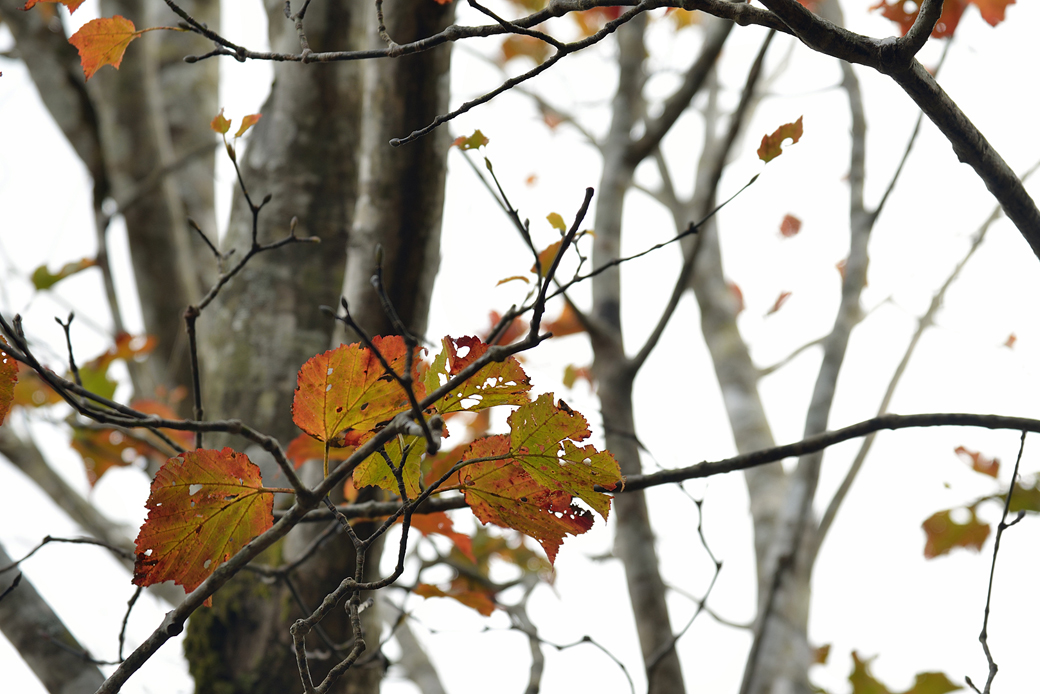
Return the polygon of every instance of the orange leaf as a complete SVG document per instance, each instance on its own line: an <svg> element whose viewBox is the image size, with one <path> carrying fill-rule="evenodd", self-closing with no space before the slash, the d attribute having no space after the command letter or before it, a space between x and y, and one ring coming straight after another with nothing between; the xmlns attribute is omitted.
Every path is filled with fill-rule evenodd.
<svg viewBox="0 0 1040 694"><path fill-rule="evenodd" d="M782 154L781 144L786 139L790 139L793 144L798 142L803 133L802 117L800 116L798 120L794 122L782 125L775 131L771 134L763 136L759 149L757 151L759 158L765 162L769 162Z"/></svg>
<svg viewBox="0 0 1040 694"><path fill-rule="evenodd" d="M1002 346L1012 349L1017 341L1017 337L1015 333L1011 332Z"/></svg>
<svg viewBox="0 0 1040 694"><path fill-rule="evenodd" d="M425 536L432 534L439 534L450 539L459 550L472 561L476 561L473 553L472 538L454 530L453 521L444 511L434 513L413 515L411 521L411 527L418 530Z"/></svg>
<svg viewBox="0 0 1040 694"><path fill-rule="evenodd" d="M507 345L513 342L528 331L528 325L518 317L513 319L499 338L496 343L502 345ZM502 317L497 311L491 311L489 315L491 326L494 327L501 321ZM488 335L484 335L484 340L488 339Z"/></svg>
<svg viewBox="0 0 1040 694"><path fill-rule="evenodd" d="M948 553L956 547L962 547L980 551L990 532L990 526L980 521L973 508L969 508L970 516L966 523L958 523L952 518L951 510L939 511L925 520L922 526L926 534L926 543L924 554L926 558L931 559Z"/></svg>
<svg viewBox="0 0 1040 694"><path fill-rule="evenodd" d="M1 426L13 403L18 374L18 363L1 348L6 342L0 337L0 424Z"/></svg>
<svg viewBox="0 0 1040 694"><path fill-rule="evenodd" d="M248 115L243 118L241 125L234 137L239 138L261 119L262 114L251 114L253 115Z"/></svg>
<svg viewBox="0 0 1040 694"><path fill-rule="evenodd" d="M412 591L423 598L440 597L452 598L463 604L476 610L484 616L490 616L496 607L490 592L479 590L474 590L458 581L452 583L452 587L447 592L433 585L422 583L418 584Z"/></svg>
<svg viewBox="0 0 1040 694"><path fill-rule="evenodd" d="M954 34L964 12L970 4L974 4L978 9L983 19L992 26L1004 21L1007 7L1011 4L1015 4L1015 0L946 0L943 5L943 10L931 34L932 38L948 38ZM906 35L919 14L920 1L912 0L905 2L898 0L880 0L869 9L880 10L883 16L897 23L902 34Z"/></svg>
<svg viewBox="0 0 1040 694"><path fill-rule="evenodd" d="M984 456L979 452L969 450L962 446L958 446L955 450L955 453L968 463L970 464L973 470L982 474L995 478L998 476L1000 464L999 458L988 458Z"/></svg>
<svg viewBox="0 0 1040 694"><path fill-rule="evenodd" d="M99 68L105 65L111 65L117 69L120 65L125 51L130 42L140 35L131 21L119 15L112 17L92 20L84 25L68 40L78 49L86 79L89 80Z"/></svg>
<svg viewBox="0 0 1040 694"><path fill-rule="evenodd" d="M565 303L560 315L555 320L543 322L543 332L551 332L554 337L560 337L584 332L585 328L579 319L578 315L570 303Z"/></svg>
<svg viewBox="0 0 1040 694"><path fill-rule="evenodd" d="M784 217L780 225L780 233L785 238L789 238L798 234L801 228L802 224L801 220L793 215L787 213Z"/></svg>
<svg viewBox="0 0 1040 694"><path fill-rule="evenodd" d="M306 434L301 434L290 442L285 451L286 457L298 468L309 460L324 460L324 444ZM330 447L329 456L330 461L335 460L347 460L354 452L354 447Z"/></svg>
<svg viewBox="0 0 1040 694"><path fill-rule="evenodd" d="M53 3L65 5L69 10L70 14L74 12L85 0L27 0L25 6L21 8L23 11L27 11L31 9L38 3Z"/></svg>
<svg viewBox="0 0 1040 694"><path fill-rule="evenodd" d="M212 130L219 134L226 134L229 130L232 122L224 116L224 110L222 107L220 111L209 124Z"/></svg>
<svg viewBox="0 0 1040 694"><path fill-rule="evenodd" d="M302 430L321 441L333 441L341 445L356 445L369 437L376 430L387 424L396 415L409 409L408 398L401 386L385 372L377 356L357 343L342 346L311 358L300 369L292 407L294 423ZM403 338L397 336L377 337L373 338L373 344L397 373L403 372L406 362L406 348ZM413 378L417 384L416 395L421 400L424 394L417 370L413 367ZM413 363L416 367L420 361L417 357Z"/></svg>
<svg viewBox="0 0 1040 694"><path fill-rule="evenodd" d="M55 404L64 401L61 397L45 383L33 369L23 364L17 364L18 371L17 382L14 386L12 405L27 407L38 407Z"/></svg>
<svg viewBox="0 0 1040 694"><path fill-rule="evenodd" d="M744 310L745 304L742 291L737 283L727 280L726 285L735 302L735 313L738 314Z"/></svg>
<svg viewBox="0 0 1040 694"><path fill-rule="evenodd" d="M539 277L544 277L550 268L560 250L562 243L562 239L551 244L542 251L538 253L538 257L539 263L531 266L530 272L539 274ZM538 273L538 268L540 264L541 273Z"/></svg>
<svg viewBox="0 0 1040 694"><path fill-rule="evenodd" d="M548 57L550 52L550 45L536 37L519 34L511 34L502 42L500 62L504 64L518 57L528 57L538 65L542 64Z"/></svg>
<svg viewBox="0 0 1040 694"><path fill-rule="evenodd" d="M189 593L249 542L272 526L273 494L263 491L260 470L243 454L224 447L221 451L200 449L186 452L167 461L153 480L147 506L149 514L136 540L136 556L133 583L141 587L173 579Z"/></svg>
<svg viewBox="0 0 1040 694"><path fill-rule="evenodd" d="M781 291L771 308L767 312L765 315L771 315L777 312L786 302L793 293L789 291Z"/></svg>

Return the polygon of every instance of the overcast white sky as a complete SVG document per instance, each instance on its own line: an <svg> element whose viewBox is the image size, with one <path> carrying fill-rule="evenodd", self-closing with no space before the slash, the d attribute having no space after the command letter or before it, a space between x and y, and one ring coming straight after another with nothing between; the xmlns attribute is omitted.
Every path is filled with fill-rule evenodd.
<svg viewBox="0 0 1040 694"><path fill-rule="evenodd" d="M882 434L823 551L815 573L810 635L815 644L833 643L830 664L813 672L817 682L835 692L848 691L849 652L878 656L873 671L896 692L910 687L915 672L941 669L955 681L985 680L985 662L977 641L992 547L925 562L920 524L929 514L996 490L952 454L958 444L1002 458L1006 484L1018 445L1017 433L943 429ZM721 184L723 198L761 171L761 179L720 215L726 274L741 286L747 305L740 324L757 364L767 366L829 330L840 290L834 264L847 254L847 112L835 62L794 45L787 71L773 84ZM101 352L108 320L97 276L89 272L38 295L31 292L27 274L44 262L52 268L94 253L86 175L42 108L23 67L5 58L0 63L0 132L8 133L0 154L0 311L24 313L28 332L54 346L55 362L62 361L61 333L51 318L76 307L80 355ZM897 192L875 229L865 306L871 313L854 333L831 419L832 429L872 416L919 316L994 206L993 198L927 122ZM1040 329L1031 298L1040 294L1040 265L1012 225L1002 219L951 292L935 327L926 335L892 406L893 412L972 411L1040 417ZM1032 30L1040 21L1035 2L1010 6L1007 23L991 29L969 8L939 80L1016 171L1040 159L1035 132L1038 59ZM637 433L653 455L647 466L676 467L732 455L734 448L692 300L687 297L637 384ZM523 288L494 282L528 269L519 240L455 151L451 153L442 271L435 295L430 336L471 334L485 327L488 309L509 307ZM571 129L547 130L525 96L509 94L451 124L456 135L480 128L492 141L486 151L511 199L546 244L553 238L545 214L573 215L585 187L599 183L597 154ZM623 661L644 691L621 569L617 562L593 560L610 549L612 532L600 522L584 537L567 540L559 555L555 586L538 590L530 610L545 639L566 644L589 634ZM528 663L527 645L499 613L489 623L448 601L411 598L407 604L450 692L522 691ZM26 574L97 657L112 658L129 585L129 577L99 549L51 546L23 567ZM1001 689L1031 691L1039 610L1034 599L1038 523L1031 517L1004 536L990 633ZM740 476L730 475L686 486L704 505L707 540L725 565L709 604L721 615L737 622L753 618L754 592L746 493ZM912 102L885 78L860 70L868 112L868 203L877 202L904 147L916 117ZM670 487L649 492L666 580L697 596L710 580L710 565L695 537L695 506L682 492ZM678 644L689 687L712 692L736 691L750 638L703 616ZM602 134L614 78L603 67L614 49L609 42L559 65L531 86L549 99L581 113L586 128ZM9 501L0 507L0 537L10 555L20 556L46 535L73 536L78 530L9 465L0 461L0 485ZM637 346L653 325L680 260L671 249L625 267L625 339ZM820 352L811 349L760 384L778 443L799 440ZM583 646L558 653L548 650L543 692L569 692L575 684L610 692L627 690L616 666L594 648ZM90 493L108 513L133 525L143 518L148 479L130 469L113 471ZM222 105L235 120L258 109L270 78L267 65L223 62ZM591 355L582 337L569 337L539 348L527 361L537 391L565 392L560 382L564 364L586 365ZM647 86L655 97L668 93L697 44L693 32L671 39L660 25L648 64L662 73ZM186 692L192 689L177 643L170 643L124 690L130 692ZM674 234L667 217L640 193L632 193L624 253L637 251ZM489 89L501 77L473 54L498 44L461 45L454 56L453 104ZM726 100L734 104L762 31L737 27L719 67ZM804 139L764 169L753 153L762 134L804 115ZM681 182L697 157L700 120L688 114L664 146ZM60 436L42 426L39 441L71 483L88 492L81 467ZM818 499L822 510L858 447L854 441L827 452ZM4 689L32 693L43 691L6 641L0 640ZM264 30L258 7L243 3L225 18L226 34L256 44ZM876 36L892 34L892 24L868 12L869 0L843 3L849 28ZM132 646L158 625L163 609L151 602L134 610ZM133 292L119 225L113 231L113 254L126 300ZM581 383L565 398L599 427L596 403ZM777 226L788 212L805 222L799 237L782 241ZM1040 441L1028 440L1022 472L1040 471ZM695 607L677 594L672 596L675 626L683 625ZM764 317L779 291L794 292L779 314ZM793 42L779 36L769 63L775 68ZM932 41L921 58L934 65L942 44ZM413 691L410 685L392 676L385 691ZM218 175L218 192L231 189L227 167ZM77 22L91 17L93 0L76 13ZM639 179L652 186L653 172L641 168ZM1012 332L1019 338L1012 350L1001 346Z"/></svg>

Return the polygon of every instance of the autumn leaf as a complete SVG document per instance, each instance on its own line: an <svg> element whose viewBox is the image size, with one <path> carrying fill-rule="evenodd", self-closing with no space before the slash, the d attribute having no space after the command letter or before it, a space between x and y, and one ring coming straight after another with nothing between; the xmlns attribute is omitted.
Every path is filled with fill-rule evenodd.
<svg viewBox="0 0 1040 694"><path fill-rule="evenodd" d="M30 279L37 290L49 289L60 281L83 270L97 265L97 261L92 258L83 258L81 260L65 264L57 273L51 273L45 264L35 269Z"/></svg>
<svg viewBox="0 0 1040 694"><path fill-rule="evenodd" d="M620 470L616 461L608 451L599 452L592 445L581 447L575 444L592 435L584 416L573 410L562 400L554 405L552 393L547 393L518 408L507 420L510 425L510 452L536 480L545 487L564 491L583 500L606 520L609 511L611 496L594 490L595 486L610 487L621 481Z"/></svg>
<svg viewBox="0 0 1040 694"><path fill-rule="evenodd" d="M727 281L726 286L730 293L735 303L734 309L734 313L737 314L741 313L745 308L745 304L742 291L736 283L732 281Z"/></svg>
<svg viewBox="0 0 1040 694"><path fill-rule="evenodd" d="M81 27L68 41L78 49L86 80L90 79L101 66L110 65L118 69L121 63L124 53L130 42L140 35L131 21L118 15L113 17L92 20Z"/></svg>
<svg viewBox="0 0 1040 694"><path fill-rule="evenodd" d="M25 6L21 8L23 11L27 11L31 9L38 3L52 3L65 5L71 14L83 4L84 0L27 0Z"/></svg>
<svg viewBox="0 0 1040 694"><path fill-rule="evenodd" d="M594 490L596 486L611 487L619 483L621 478L617 463L609 453L596 451L592 445L581 447L575 444L590 436L586 420L561 401L556 405L551 394L544 394L533 402L521 406L509 417L510 435L489 436L474 442L463 452L463 461L477 461L460 470L457 478L468 502L479 521L516 529L539 542L552 563L565 536L582 534L592 527L592 515L572 502L576 496L606 519L610 505L610 496Z"/></svg>
<svg viewBox="0 0 1040 694"><path fill-rule="evenodd" d="M459 471L459 480L467 501L476 517L483 523L492 523L517 530L541 543L550 561L554 562L565 535L578 535L587 532L593 526L593 517L589 512L571 503L571 495L559 490L551 490L541 485L521 466L509 461L492 460L475 463ZM499 435L478 440L469 446L463 458L470 459L509 455L509 436Z"/></svg>
<svg viewBox="0 0 1040 694"><path fill-rule="evenodd" d="M513 281L522 281L525 283L530 284L530 280L525 276L514 275L514 276L507 277L500 280L496 283L496 287L497 286Z"/></svg>
<svg viewBox="0 0 1040 694"><path fill-rule="evenodd" d="M538 263L531 266L530 272L538 274L540 277L544 277L552 265L562 246L563 240L561 239L551 244L542 251L538 253Z"/></svg>
<svg viewBox="0 0 1040 694"><path fill-rule="evenodd" d="M501 362L490 362L464 383L456 387L433 405L433 409L442 415L462 411L474 412L500 405L519 405L527 402L527 393L531 388L530 380L515 357L510 356ZM438 389L452 376L456 375L486 352L489 346L476 337L466 336L457 339L446 336L442 340L443 350L434 360L424 376L426 392L431 393Z"/></svg>
<svg viewBox="0 0 1040 694"><path fill-rule="evenodd" d="M211 129L218 134L225 134L230 131L231 121L224 116L224 109L222 108L218 114L213 119L210 124Z"/></svg>
<svg viewBox="0 0 1040 694"><path fill-rule="evenodd" d="M1018 339L1015 333L1011 332L1005 341L1002 346L1012 350L1014 346Z"/></svg>
<svg viewBox="0 0 1040 694"><path fill-rule="evenodd" d="M875 658L868 658L861 660L857 652L853 650L852 655L854 668L848 679L852 685L852 694L894 694L891 690L875 678L870 671L870 664ZM935 672L916 674L914 685L901 694L945 694L962 688L951 682L944 674Z"/></svg>
<svg viewBox="0 0 1040 694"><path fill-rule="evenodd" d="M395 416L410 409L405 390L384 369L378 358L371 350L356 343L342 346L311 358L300 368L292 409L294 423L306 433L323 442L332 441L341 445L356 445L370 437L373 432L385 425ZM373 337L373 343L394 371L401 374L405 369L407 349L401 336ZM416 396L420 399L425 395L416 368L420 360L416 358L413 365L413 377L416 383Z"/></svg>
<svg viewBox="0 0 1040 694"><path fill-rule="evenodd" d="M385 443L383 449L395 468L400 468L403 462L402 478L409 498L415 498L421 491L419 483L421 476L421 463L426 451L426 445L423 437L411 436L400 436ZM355 488L360 489L366 486L377 486L398 495L400 491L397 480L382 454L377 452L358 465L352 473Z"/></svg>
<svg viewBox="0 0 1040 694"><path fill-rule="evenodd" d="M823 645L812 649L812 653L811 664L818 665L825 665L828 660L831 648L831 644L825 644Z"/></svg>
<svg viewBox="0 0 1040 694"><path fill-rule="evenodd" d="M323 443L306 434L301 434L289 442L285 452L287 459L291 461L297 469L309 460L323 460L325 447ZM329 460L346 460L354 453L354 447L331 447L329 451Z"/></svg>
<svg viewBox="0 0 1040 694"><path fill-rule="evenodd" d="M765 315L767 316L776 313L786 302L793 293L789 291L781 291L774 303Z"/></svg>
<svg viewBox="0 0 1040 694"><path fill-rule="evenodd" d="M590 367L577 367L572 364L568 364L565 368L562 382L568 389L572 389L576 383L578 379L583 379L587 381L591 387L595 381Z"/></svg>
<svg viewBox="0 0 1040 694"><path fill-rule="evenodd" d="M787 213L782 220L780 226L780 233L785 238L790 238L798 234L801 228L802 224L801 220L795 216Z"/></svg>
<svg viewBox="0 0 1040 694"><path fill-rule="evenodd" d="M252 114L244 117L240 126L234 137L238 138L245 134L249 129L259 121L263 114Z"/></svg>
<svg viewBox="0 0 1040 694"><path fill-rule="evenodd" d="M967 508L970 516L966 523L958 523L952 518L951 510L940 511L927 518L922 525L926 535L925 557L931 559L948 553L957 546L980 551L990 532L990 526L978 519L974 508Z"/></svg>
<svg viewBox="0 0 1040 694"><path fill-rule="evenodd" d="M576 23L583 37L588 37L594 34L604 27L607 22L619 18L623 9L622 7L612 6L608 7L595 7L585 11L571 13L570 15Z"/></svg>
<svg viewBox="0 0 1040 694"><path fill-rule="evenodd" d="M546 218L552 227L564 234L567 230L567 226L561 215L554 212L549 214Z"/></svg>
<svg viewBox="0 0 1040 694"><path fill-rule="evenodd" d="M444 512L412 515L411 528L418 530L425 536L436 534L449 538L457 549L472 561L476 561L473 551L473 546L472 538L455 530L452 519Z"/></svg>
<svg viewBox="0 0 1040 694"><path fill-rule="evenodd" d="M19 406L35 408L63 402L62 397L49 387L32 368L22 364L17 364L18 374L16 383L14 387L12 406Z"/></svg>
<svg viewBox="0 0 1040 694"><path fill-rule="evenodd" d="M1009 508L1009 513L1016 514L1023 511L1035 513L1040 512L1040 475L1035 475L1030 479L1028 478L1022 479L1016 484L1013 491Z"/></svg>
<svg viewBox="0 0 1040 694"><path fill-rule="evenodd" d="M137 446L142 444L128 437L122 432L109 428L96 429L74 428L70 445L82 458L88 482L93 488L107 471L114 467L125 467L131 464L139 453Z"/></svg>
<svg viewBox="0 0 1040 694"><path fill-rule="evenodd" d="M430 584L420 583L413 589L414 593L424 598L439 597L453 598L462 604L470 607L486 617L491 615L495 608L495 603L489 592L485 590L476 590L460 582L454 582L448 592Z"/></svg>
<svg viewBox="0 0 1040 694"><path fill-rule="evenodd" d="M781 147L782 142L786 139L790 139L793 144L798 142L803 133L802 117L800 116L797 121L782 125L775 131L771 134L763 136L760 146L757 152L760 159L767 163L779 156L783 151Z"/></svg>
<svg viewBox="0 0 1040 694"><path fill-rule="evenodd" d="M579 318L578 314L574 309L572 304L568 302L564 304L563 308L559 316L554 320L547 321L542 324L543 331L552 333L553 337L561 337L581 333L585 331L585 327Z"/></svg>
<svg viewBox="0 0 1040 694"><path fill-rule="evenodd" d="M15 395L15 388L18 378L18 363L2 347L7 343L0 337L0 425L2 425L13 403Z"/></svg>
<svg viewBox="0 0 1040 694"><path fill-rule="evenodd" d="M982 474L995 478L998 476L1000 464L999 459L995 458L987 458L979 452L969 450L962 446L958 446L954 452L972 467L973 470Z"/></svg>
<svg viewBox="0 0 1040 694"><path fill-rule="evenodd" d="M263 490L260 471L244 454L225 448L220 451L203 449L186 452L167 461L153 480L147 504L148 516L136 540L136 556L133 583L141 587L173 579L190 593L218 568L250 541L272 526L273 495Z"/></svg>
<svg viewBox="0 0 1040 694"><path fill-rule="evenodd" d="M1004 21L1007 7L1011 4L1015 4L1015 0L946 0L943 5L943 10L931 34L932 38L949 38L953 35L967 7L972 4L976 6L984 20L992 26ZM870 7L871 10L880 10L883 17L897 23L903 36L907 33L918 16L921 3L917 0L909 0L905 2L898 0L880 0L877 4Z"/></svg>
<svg viewBox="0 0 1040 694"><path fill-rule="evenodd" d="M463 150L477 149L481 147L485 146L489 143L489 139L478 129L473 132L473 134L467 137L463 136L459 136L453 141L453 145Z"/></svg>
<svg viewBox="0 0 1040 694"><path fill-rule="evenodd" d="M504 345L508 345L527 333L529 328L526 322L515 316L496 341L496 344ZM501 321L502 317L497 311L490 311L489 318L492 328L497 325ZM489 338L490 331L482 337L485 341Z"/></svg>
<svg viewBox="0 0 1040 694"><path fill-rule="evenodd" d="M518 57L528 57L538 65L542 64L549 56L550 50L550 45L540 39L531 36L519 34L510 34L503 42L500 49L501 53L499 62L504 64Z"/></svg>

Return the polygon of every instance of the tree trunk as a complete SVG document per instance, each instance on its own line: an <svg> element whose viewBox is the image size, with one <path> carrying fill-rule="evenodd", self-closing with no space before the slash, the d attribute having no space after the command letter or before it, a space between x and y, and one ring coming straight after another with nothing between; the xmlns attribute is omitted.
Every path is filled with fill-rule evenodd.
<svg viewBox="0 0 1040 694"><path fill-rule="evenodd" d="M273 196L259 217L259 242L269 243L287 235L291 217L298 217L297 236L319 236L322 245L295 244L255 257L203 315L198 326L204 334L207 417L238 417L286 443L298 433L290 419L297 371L305 360L331 347L335 323L318 308L338 305L341 288L357 320L372 334L392 332L370 287L377 243L383 247L384 282L402 321L413 330L424 331L437 264L447 146L446 131L399 149L391 149L387 140L427 123L447 107L449 47L429 53L375 63L276 64L273 89L239 166L254 201ZM307 610L301 608L284 583L266 585L246 572L215 597L215 609L192 616L186 645L198 692L279 692L300 690L300 678L291 648L290 626L354 571L354 548L340 533L290 577ZM374 22L366 2L311 5L305 23L311 50L358 48L371 39L365 28ZM386 8L389 34L400 43L431 34L450 24L454 6L412 0ZM377 692L385 664L374 653L380 626L376 608L363 613L369 651L338 683L336 692ZM283 18L281 3L268 3L273 50L299 50L293 26ZM227 242L243 252L250 242L253 221L248 209L236 196ZM269 561L275 564L297 557L322 528L298 527ZM333 645L351 640L346 613L339 609L320 624ZM313 677L319 681L345 654L312 637L308 649L329 652L329 659L311 662ZM378 574L378 549L367 556L366 579ZM314 480L321 470L313 466L304 473ZM261 464L263 457L254 449L247 450Z"/></svg>

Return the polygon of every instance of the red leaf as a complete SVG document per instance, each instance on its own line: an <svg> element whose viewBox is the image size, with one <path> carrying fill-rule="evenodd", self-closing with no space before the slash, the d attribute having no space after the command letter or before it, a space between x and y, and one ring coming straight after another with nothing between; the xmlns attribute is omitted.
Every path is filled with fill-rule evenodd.
<svg viewBox="0 0 1040 694"><path fill-rule="evenodd" d="M924 552L925 557L929 559L937 557L950 552L953 548L962 547L980 551L990 532L990 526L980 521L973 508L969 508L970 516L967 522L962 524L954 521L951 515L951 510L939 511L925 520L922 526L926 534L926 544Z"/></svg>
<svg viewBox="0 0 1040 694"><path fill-rule="evenodd" d="M784 215L784 217L780 225L780 233L785 238L789 238L798 234L801 228L802 224L800 219L790 214Z"/></svg>
<svg viewBox="0 0 1040 694"><path fill-rule="evenodd" d="M955 449L955 453L972 466L973 470L982 474L995 478L998 476L1000 464L999 459L995 458L988 458L984 456L979 452L971 451L962 446L959 446Z"/></svg>
<svg viewBox="0 0 1040 694"><path fill-rule="evenodd" d="M311 358L300 369L292 408L294 422L302 430L321 441L332 441L338 445L356 445L387 424L396 415L409 409L409 402L404 390L384 369L376 355L359 344L344 345ZM374 337L373 344L398 374L403 372L406 362L406 345L400 336ZM420 400L425 396L417 370L413 367L413 378L417 384L416 395ZM419 361L417 357L412 364L417 367Z"/></svg>
<svg viewBox="0 0 1040 694"><path fill-rule="evenodd" d="M149 514L136 540L136 557L133 583L141 587L173 579L190 593L218 568L250 541L272 526L273 495L263 491L260 470L244 454L225 448L220 451L203 449L186 452L167 461L153 480L147 506Z"/></svg>
<svg viewBox="0 0 1040 694"><path fill-rule="evenodd" d="M113 17L92 20L81 27L68 41L78 49L86 80L89 80L99 68L105 65L111 65L117 69L120 65L125 51L131 41L140 35L131 21L118 15Z"/></svg>
<svg viewBox="0 0 1040 694"><path fill-rule="evenodd" d="M771 134L763 136L759 149L757 151L759 158L765 162L769 162L782 154L781 144L786 139L790 139L793 144L798 142L803 133L802 117L800 116L798 120L794 122L782 125L775 131Z"/></svg>
<svg viewBox="0 0 1040 694"><path fill-rule="evenodd" d="M0 337L0 425L2 425L14 401L15 389L18 378L19 365L12 357L3 350L3 346L7 343Z"/></svg>
<svg viewBox="0 0 1040 694"><path fill-rule="evenodd" d="M526 334L529 328L527 324L518 317L513 319L496 342L496 344L504 345L508 345L513 342L519 337ZM495 311L491 311L489 315L490 321L492 327L496 326L501 320L502 316ZM489 335L485 335L483 339L488 339Z"/></svg>
<svg viewBox="0 0 1040 694"><path fill-rule="evenodd" d="M789 291L781 291L771 308L767 311L766 316L776 313L786 302L793 293Z"/></svg>
<svg viewBox="0 0 1040 694"><path fill-rule="evenodd" d="M69 10L70 14L74 12L85 0L28 0L22 10L27 11L31 9L38 3L53 3L65 5Z"/></svg>

